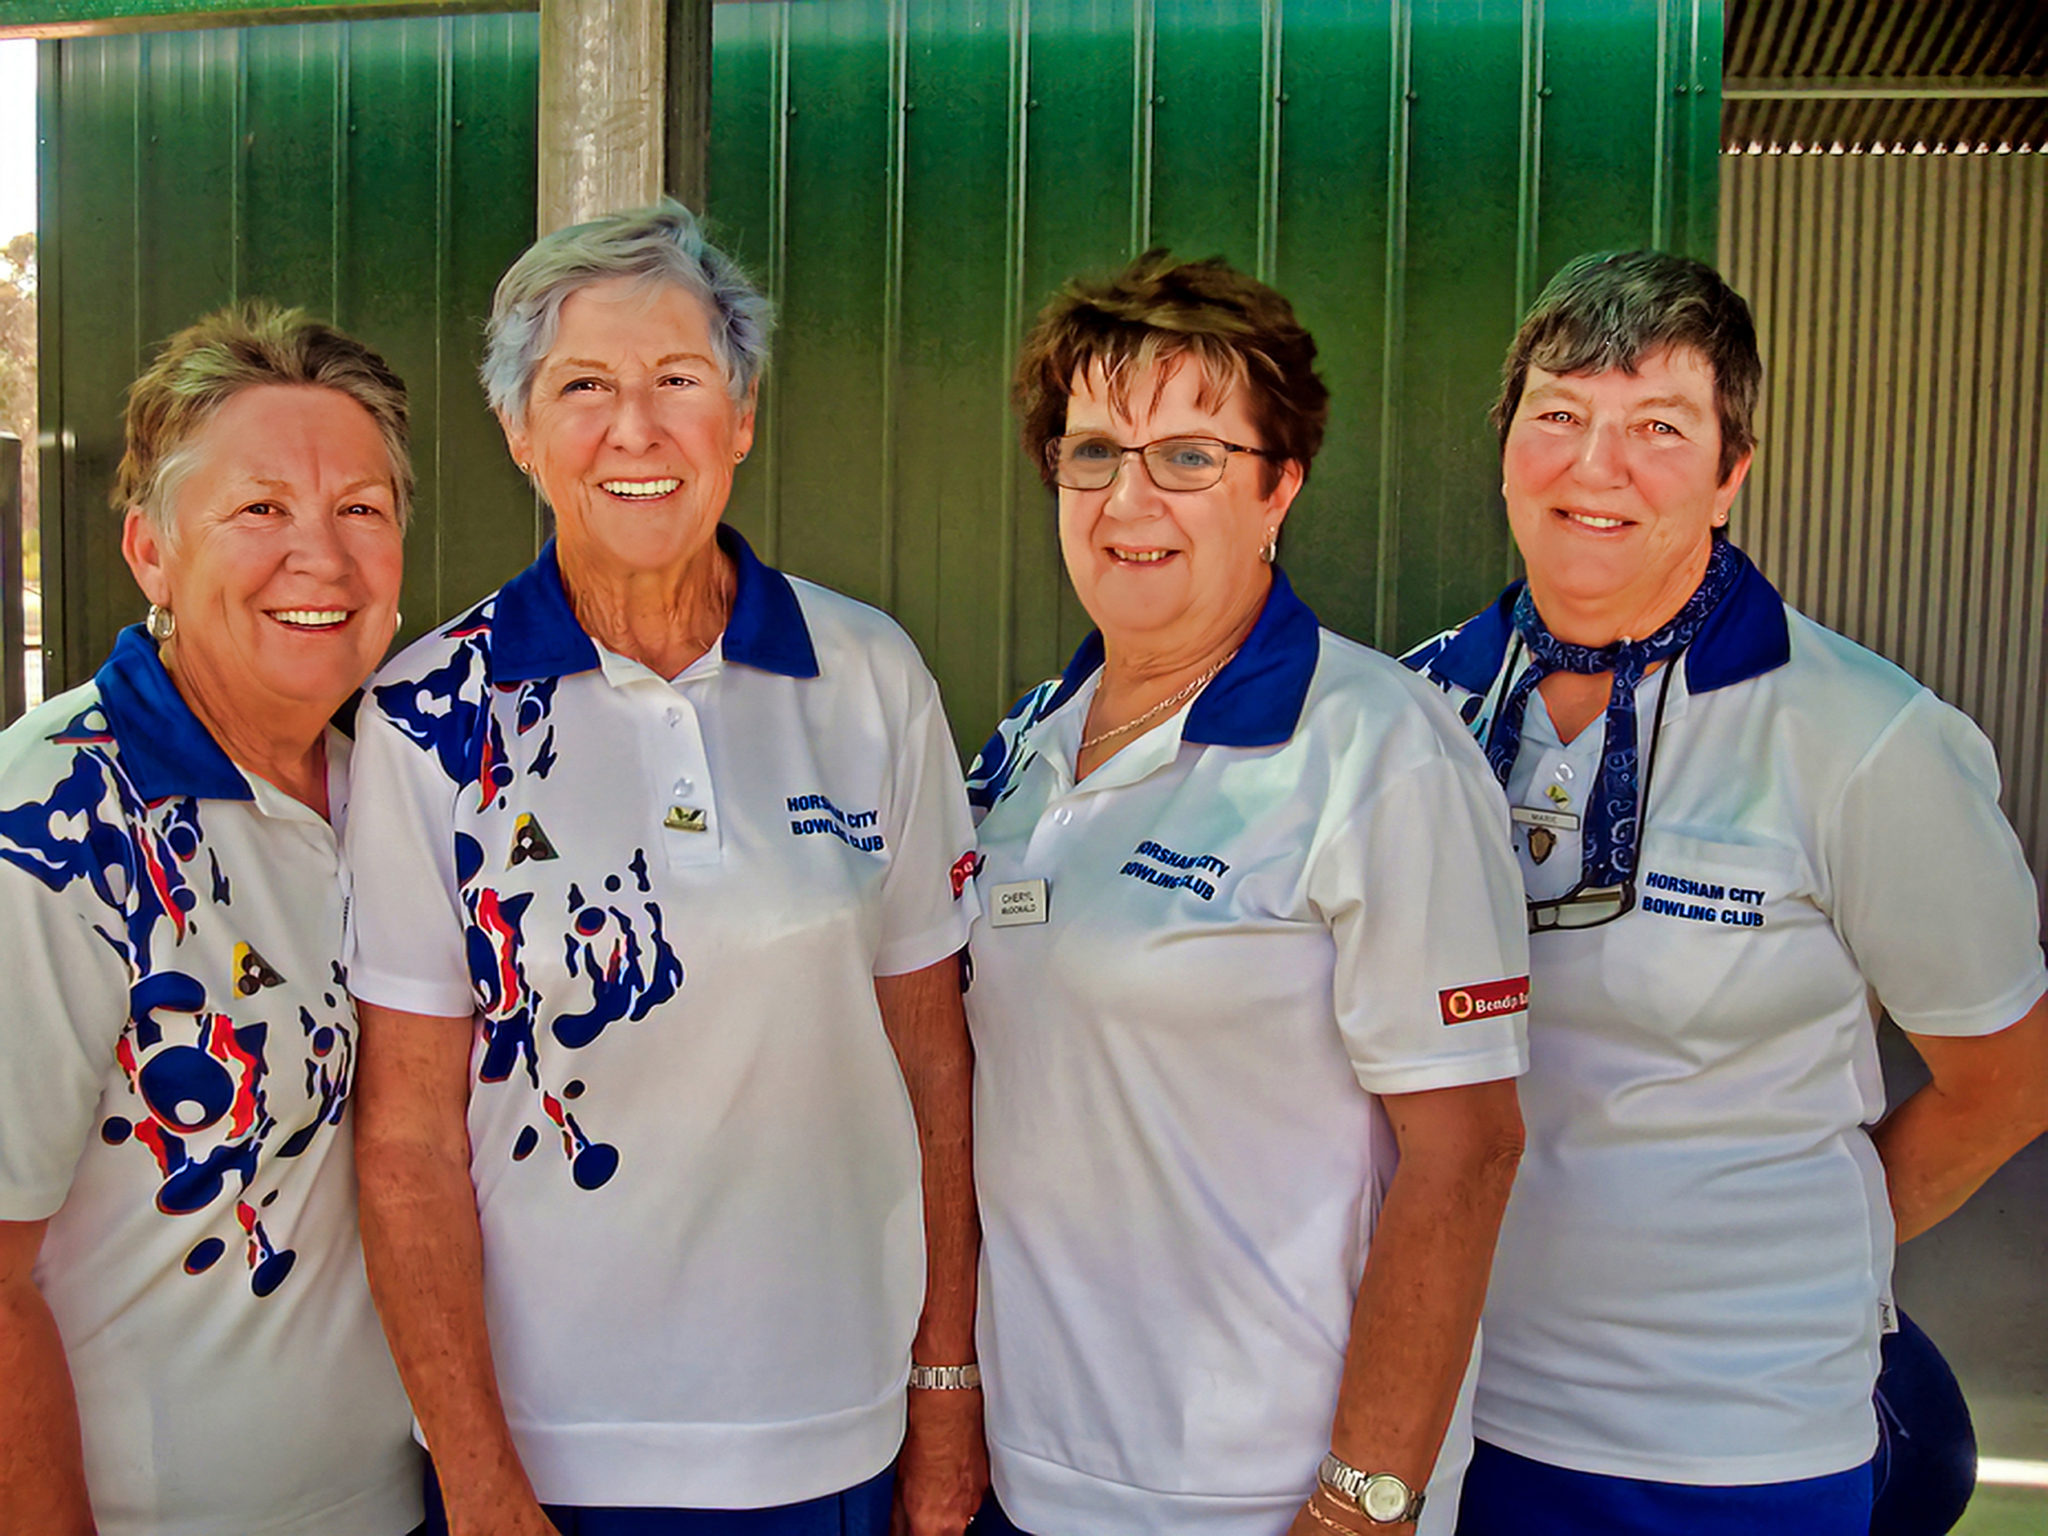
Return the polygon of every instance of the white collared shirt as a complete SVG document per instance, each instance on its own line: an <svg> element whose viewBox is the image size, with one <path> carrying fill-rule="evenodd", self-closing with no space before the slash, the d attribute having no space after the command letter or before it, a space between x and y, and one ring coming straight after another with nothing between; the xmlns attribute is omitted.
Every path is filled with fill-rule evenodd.
<svg viewBox="0 0 2048 1536"><path fill-rule="evenodd" d="M1102 1536L1158 1531L1273 1536L1309 1494L1330 1432L1357 1288L1396 1150L1379 1096L1510 1078L1524 1067L1525 937L1503 810L1484 763L1441 700L1386 658L1324 631L1277 574L1274 592L1245 646L1191 707L1143 734L1077 784L1072 769L1101 657L1098 641L1018 706L982 754L969 785L981 819L983 921L973 940L977 1166L984 1236L979 1334L995 1487L1022 1529ZM1449 1531L1470 1437L1462 1411L1440 1458L1424 1530ZM1010 923L1019 883L1045 881L1046 922Z"/></svg>
<svg viewBox="0 0 2048 1536"><path fill-rule="evenodd" d="M352 1078L356 1020L339 971L344 899L334 830L315 811L235 767L184 704L140 628L127 629L94 681L47 702L0 735L0 971L10 992L0 1019L0 1220L48 1222L34 1274L65 1341L95 1519L102 1536L397 1536L419 1519L418 1459L406 1439L408 1411L362 1276L347 1100ZM346 802L347 742L329 733L330 796L338 820Z"/></svg>
<svg viewBox="0 0 2048 1536"><path fill-rule="evenodd" d="M1882 1167L1864 1127L1884 1112L1870 994L1908 1031L1933 1035L1989 1034L2019 1019L2045 986L2032 879L2001 811L1992 749L1971 723L1889 663L1791 610L1752 567L1680 662L1637 686L1639 754L1648 754L1659 691L1669 687L1637 860L1637 909L1608 926L1532 937L1532 1067L1521 1088L1529 1141L1495 1261L1476 1423L1481 1439L1543 1462L1596 1473L1685 1483L1746 1484L1820 1476L1858 1466L1876 1445L1871 1394L1887 1315L1893 1232ZM1538 694L1532 696L1507 799L1545 817L1515 828L1530 896L1559 896L1579 877L1579 832L1550 813L1577 816L1597 777L1604 732L1599 721L1562 745ZM1413 658L1472 712L1502 691L1508 599Z"/></svg>
<svg viewBox="0 0 2048 1536"><path fill-rule="evenodd" d="M415 1013L477 1019L469 1125L495 1367L515 1442L543 1501L711 1508L797 1501L853 1486L885 1468L901 1440L909 1350L925 1292L919 1152L910 1103L875 1000L874 978L935 964L963 946L974 907L961 862L972 837L956 759L934 685L906 636L880 612L764 567L728 529L720 534L739 574L731 621L718 644L672 681L595 646L572 617L550 547L529 571L395 660L374 682L362 714L348 852L356 874L351 985L361 998Z"/></svg>

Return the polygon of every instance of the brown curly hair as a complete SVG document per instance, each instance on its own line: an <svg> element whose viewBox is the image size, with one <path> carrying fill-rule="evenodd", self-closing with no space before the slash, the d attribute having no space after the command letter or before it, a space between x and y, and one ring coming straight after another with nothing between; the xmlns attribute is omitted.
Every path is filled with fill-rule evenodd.
<svg viewBox="0 0 2048 1536"><path fill-rule="evenodd" d="M1304 478L1322 443L1328 419L1328 390L1315 371L1316 345L1282 294L1216 258L1184 262L1155 247L1107 280L1071 279L1043 311L1022 345L1013 387L1024 449L1048 485L1054 484L1045 446L1063 433L1074 381L1100 366L1113 406L1126 410L1134 381L1162 362L1188 360L1201 370L1198 404L1212 410L1242 384L1251 419L1271 457L1262 463L1269 495L1287 461L1298 463Z"/></svg>

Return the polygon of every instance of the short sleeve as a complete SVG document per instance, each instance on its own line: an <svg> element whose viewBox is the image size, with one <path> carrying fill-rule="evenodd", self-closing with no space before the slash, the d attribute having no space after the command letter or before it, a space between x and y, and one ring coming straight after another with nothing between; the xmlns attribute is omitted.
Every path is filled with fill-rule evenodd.
<svg viewBox="0 0 2048 1536"><path fill-rule="evenodd" d="M2017 1022L2048 986L2041 948L2036 890L2018 839L1998 805L1999 775L1992 745L1967 717L1924 690L1910 701L1851 776L1822 841L1834 922L1863 974L1899 1026L1911 1033L1956 1036L1990 1034Z"/></svg>
<svg viewBox="0 0 2048 1536"><path fill-rule="evenodd" d="M7 978L7 1000L0 1012L0 1220L41 1220L53 1215L66 1199L77 1163L89 1140L128 1013L128 968L93 926L96 917L71 897L83 883L58 892L18 867L0 859L0 975ZM118 925L120 914L101 908L96 919Z"/></svg>
<svg viewBox="0 0 2048 1536"><path fill-rule="evenodd" d="M361 1001L421 1015L468 1018L475 1007L467 960L466 923L458 892L453 807L457 789L432 752L408 739L379 709L371 694L359 710L344 847L351 883L346 953L349 990Z"/></svg>
<svg viewBox="0 0 2048 1536"><path fill-rule="evenodd" d="M883 882L883 922L873 970L876 975L904 974L938 962L962 947L978 908L972 886L974 834L958 759L935 685L920 672L923 699L909 719L898 744L887 835L893 854Z"/></svg>
<svg viewBox="0 0 2048 1536"><path fill-rule="evenodd" d="M1374 1094L1413 1092L1519 1076L1527 1067L1528 953L1522 887L1512 856L1505 804L1468 739L1447 739L1444 753L1403 771L1367 799L1321 851L1311 872L1310 895L1330 925L1336 951L1335 1004L1338 1023L1360 1084Z"/></svg>

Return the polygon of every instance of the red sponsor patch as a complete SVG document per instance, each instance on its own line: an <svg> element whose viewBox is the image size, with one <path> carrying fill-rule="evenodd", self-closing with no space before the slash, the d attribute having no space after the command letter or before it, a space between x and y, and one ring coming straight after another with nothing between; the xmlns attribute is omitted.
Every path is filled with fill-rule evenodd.
<svg viewBox="0 0 2048 1536"><path fill-rule="evenodd" d="M972 850L961 856L951 867L950 874L953 898L958 900L961 896L968 880L978 873L981 866L981 856Z"/></svg>
<svg viewBox="0 0 2048 1536"><path fill-rule="evenodd" d="M1526 1011L1529 999L1529 977L1523 976L1445 989L1439 993L1442 1022L1447 1026Z"/></svg>

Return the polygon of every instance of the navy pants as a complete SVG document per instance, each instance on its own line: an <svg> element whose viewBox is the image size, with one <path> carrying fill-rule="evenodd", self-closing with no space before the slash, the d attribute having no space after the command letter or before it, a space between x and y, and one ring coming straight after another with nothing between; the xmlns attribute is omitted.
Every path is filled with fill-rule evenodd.
<svg viewBox="0 0 2048 1536"><path fill-rule="evenodd" d="M1975 1483L1975 1436L1961 1392L1946 1362L1922 1330L1901 1313L1897 1332L1884 1338L1882 1368L1875 1394L1880 1444L1871 1464L1831 1476L1765 1485L1728 1487L1675 1484L1578 1472L1531 1460L1480 1442L1465 1481L1457 1536L1572 1536L1595 1530L1619 1536L1900 1536L1944 1536L1960 1518Z"/></svg>

